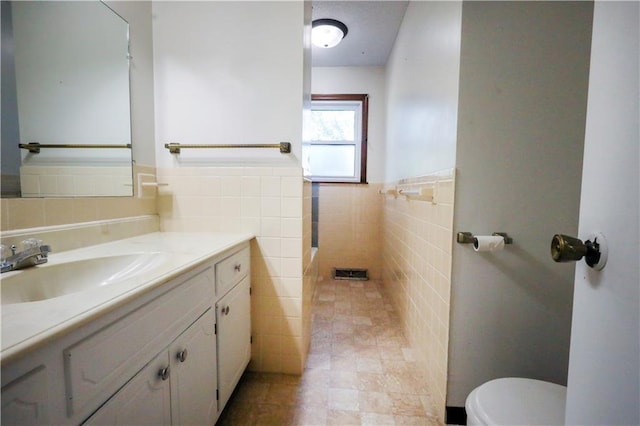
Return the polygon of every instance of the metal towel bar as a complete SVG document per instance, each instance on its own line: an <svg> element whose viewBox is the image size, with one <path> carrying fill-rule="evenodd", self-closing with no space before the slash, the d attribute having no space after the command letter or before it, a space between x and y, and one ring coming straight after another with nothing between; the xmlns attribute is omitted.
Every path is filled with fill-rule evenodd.
<svg viewBox="0 0 640 426"><path fill-rule="evenodd" d="M291 143L287 142L281 142L277 144L191 144L169 143L163 145L173 154L179 154L183 148L222 148L278 148L281 153L291 153Z"/></svg>
<svg viewBox="0 0 640 426"><path fill-rule="evenodd" d="M41 148L91 148L112 149L116 148L123 149L131 149L132 145L130 144L41 144L38 142L31 142L25 144L21 142L18 146L22 149L27 149L31 153L40 153Z"/></svg>

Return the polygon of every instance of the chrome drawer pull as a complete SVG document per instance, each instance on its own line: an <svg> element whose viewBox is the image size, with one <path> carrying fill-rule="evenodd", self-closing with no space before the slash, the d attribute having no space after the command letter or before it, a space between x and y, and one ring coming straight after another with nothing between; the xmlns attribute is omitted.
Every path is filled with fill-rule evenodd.
<svg viewBox="0 0 640 426"><path fill-rule="evenodd" d="M167 367L163 368L158 371L158 376L164 381L166 381L169 377L170 373L170 369L167 365Z"/></svg>
<svg viewBox="0 0 640 426"><path fill-rule="evenodd" d="M185 349L177 353L177 359L181 362L185 362L186 358L187 360L188 352L186 348Z"/></svg>

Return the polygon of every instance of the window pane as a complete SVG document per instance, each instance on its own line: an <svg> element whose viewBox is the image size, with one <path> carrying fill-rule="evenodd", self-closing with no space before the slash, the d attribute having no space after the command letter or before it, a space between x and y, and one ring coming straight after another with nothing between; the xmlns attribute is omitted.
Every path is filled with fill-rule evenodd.
<svg viewBox="0 0 640 426"><path fill-rule="evenodd" d="M309 169L312 176L331 177L355 177L355 145L326 145L314 144L304 146L305 150L304 157L309 159Z"/></svg>
<svg viewBox="0 0 640 426"><path fill-rule="evenodd" d="M354 141L355 117L355 111L349 110L339 110L335 111L329 110L311 110L310 136L311 140L318 141Z"/></svg>

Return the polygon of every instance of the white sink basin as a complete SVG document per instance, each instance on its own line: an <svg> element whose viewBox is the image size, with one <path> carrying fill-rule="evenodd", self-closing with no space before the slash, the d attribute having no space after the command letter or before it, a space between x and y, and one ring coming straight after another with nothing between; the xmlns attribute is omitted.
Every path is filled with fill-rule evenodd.
<svg viewBox="0 0 640 426"><path fill-rule="evenodd" d="M137 253L93 258L62 263L51 263L29 268L19 271L7 273L0 277L1 303L3 305L44 300L82 291L94 289L123 281L153 270L161 266L169 257L168 253L153 252L151 253Z"/></svg>

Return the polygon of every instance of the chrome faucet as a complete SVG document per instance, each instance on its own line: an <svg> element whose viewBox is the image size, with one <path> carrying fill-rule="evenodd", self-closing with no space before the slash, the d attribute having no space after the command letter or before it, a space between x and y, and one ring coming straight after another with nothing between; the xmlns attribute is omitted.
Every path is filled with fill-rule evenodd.
<svg viewBox="0 0 640 426"><path fill-rule="evenodd" d="M50 245L43 245L41 241L33 238L23 241L22 244L23 250L17 252L17 246L11 245L8 249L6 245L2 245L1 264L0 271L2 273L25 268L45 263L48 261L48 255L51 250ZM11 256L5 256L9 248L11 251Z"/></svg>

